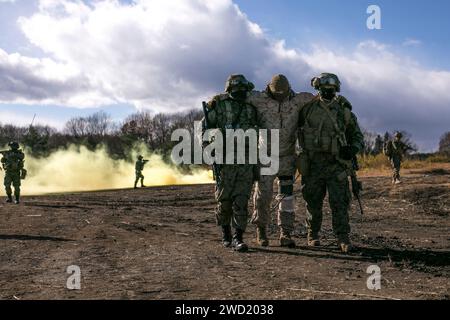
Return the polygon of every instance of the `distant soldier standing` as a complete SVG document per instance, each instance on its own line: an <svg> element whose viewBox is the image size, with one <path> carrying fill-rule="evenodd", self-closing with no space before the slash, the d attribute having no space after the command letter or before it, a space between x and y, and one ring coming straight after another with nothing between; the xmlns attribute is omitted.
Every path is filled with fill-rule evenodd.
<svg viewBox="0 0 450 320"><path fill-rule="evenodd" d="M2 152L3 156L1 160L2 166L5 171L4 184L7 196L6 203L13 203L11 184L14 188L15 204L19 204L20 200L20 193L21 179L25 179L27 171L24 168L24 154L19 148L19 144L16 142L10 142L9 144L10 150Z"/></svg>
<svg viewBox="0 0 450 320"><path fill-rule="evenodd" d="M215 196L218 203L216 211L216 220L218 225L222 230L222 243L224 247L233 247L234 251L243 252L247 251L248 247L244 242L243 235L247 227L248 213L248 204L256 174L254 165L248 163L248 152L246 152L245 164L237 164L236 147L234 153L230 155L234 160L234 164L220 164L215 166L219 170L215 170L216 188ZM209 129L219 129L224 139L224 145L227 145L226 138L226 133L227 129L234 130L241 129L245 131L251 129L257 129L256 109L246 101L248 94L254 87L252 83L248 82L243 75L231 75L227 80L225 89L226 93L215 96L207 105L206 114L203 127ZM232 236L232 226L236 230ZM246 142L246 150L248 150L248 146Z"/></svg>
<svg viewBox="0 0 450 320"><path fill-rule="evenodd" d="M256 185L254 196L254 203L255 207L252 221L257 227L257 241L260 246L265 246L269 245L266 230L271 218L271 205L273 194L273 184L276 179L278 183L278 197L280 201L277 220L280 231L280 246L285 247L295 247L295 243L291 236L292 231L294 230L295 210L294 184L296 169L296 144L298 133L298 117L302 106L314 97L311 93L302 93L296 94L292 89L286 76L279 74L272 77L272 79L264 92L253 91L247 101L254 105L257 111L259 129L279 129L279 172L275 175L261 176ZM268 135L266 142L260 136L260 144L267 144L267 150L271 150L270 143L271 139Z"/></svg>
<svg viewBox="0 0 450 320"><path fill-rule="evenodd" d="M401 165L403 158L407 151L413 149L401 140L403 136L401 132L396 132L393 140L388 141L385 150L385 154L390 160L393 172L392 177L392 184L400 184L401 182L400 177L400 173Z"/></svg>
<svg viewBox="0 0 450 320"><path fill-rule="evenodd" d="M136 177L134 185L135 190L140 179L141 185L141 187L145 187L144 182L144 176L142 173L142 172L144 169L145 164L149 161L148 160L144 160L142 155L139 155L135 165L135 169Z"/></svg>
<svg viewBox="0 0 450 320"><path fill-rule="evenodd" d="M356 116L351 112L352 106L344 97L336 95L340 90L340 81L335 74L324 73L312 80L312 86L320 92L313 100L305 105L300 112L299 125L301 129L299 139L302 150L299 161L302 174L302 192L307 205L307 217L306 221L308 232L308 246L320 246L319 233L322 225L323 209L323 202L327 192L332 213L332 220L333 230L337 237L339 246L342 252L346 253L352 249L349 237L350 230L349 217L349 207L351 199L348 177L351 172L351 162L358 152L363 149L363 135L358 125Z"/></svg>

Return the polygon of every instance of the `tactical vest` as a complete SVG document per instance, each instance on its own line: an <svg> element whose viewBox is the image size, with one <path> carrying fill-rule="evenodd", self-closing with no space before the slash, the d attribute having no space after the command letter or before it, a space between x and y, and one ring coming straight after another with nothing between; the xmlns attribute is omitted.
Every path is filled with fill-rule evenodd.
<svg viewBox="0 0 450 320"><path fill-rule="evenodd" d="M18 150L19 151L9 151L5 153L1 161L3 165L4 170L8 172L14 173L18 173L23 169L24 155L22 151Z"/></svg>
<svg viewBox="0 0 450 320"><path fill-rule="evenodd" d="M214 104L210 104L210 110L208 113L208 120L211 125L211 128L216 128L222 131L224 147L228 145L226 129L233 130L243 130L244 132L250 129L256 129L256 135L258 134L257 127L257 120L255 107L249 103L237 101L228 96L228 94L222 94L224 95L216 96L213 100ZM246 159L248 159L248 155L250 150L249 139L245 139L245 149ZM229 155L230 150L227 147L224 151L224 157ZM235 160L237 155L237 149L235 144L234 154Z"/></svg>
<svg viewBox="0 0 450 320"><path fill-rule="evenodd" d="M305 122L300 135L300 146L310 155L317 153L326 153L338 157L340 148L347 143L345 140L345 131L351 120L351 113L350 108L340 103L339 99L334 99L331 103L327 105L317 98L305 106Z"/></svg>
<svg viewBox="0 0 450 320"><path fill-rule="evenodd" d="M223 131L227 129L241 129L245 130L256 127L256 111L252 105L244 102L239 102L233 99L229 98L221 98L215 103L217 103L214 109L215 113L217 127Z"/></svg>

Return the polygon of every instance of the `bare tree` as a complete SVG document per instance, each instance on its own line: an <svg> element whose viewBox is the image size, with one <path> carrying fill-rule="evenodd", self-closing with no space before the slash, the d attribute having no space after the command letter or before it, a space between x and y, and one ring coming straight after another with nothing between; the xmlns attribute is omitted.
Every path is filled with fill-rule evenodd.
<svg viewBox="0 0 450 320"><path fill-rule="evenodd" d="M450 153L450 131L445 133L444 133L440 139L439 146L439 152L448 153Z"/></svg>

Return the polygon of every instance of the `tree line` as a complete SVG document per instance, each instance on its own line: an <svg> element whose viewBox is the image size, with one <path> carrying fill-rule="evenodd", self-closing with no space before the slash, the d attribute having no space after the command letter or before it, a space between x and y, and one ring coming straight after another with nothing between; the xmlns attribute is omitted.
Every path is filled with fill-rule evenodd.
<svg viewBox="0 0 450 320"><path fill-rule="evenodd" d="M74 145L84 146L90 150L94 150L100 146L104 146L109 154L114 159L128 159L134 146L138 143L144 143L150 151L161 154L165 157L169 157L172 147L177 143L170 140L173 130L180 128L188 129L193 133L194 121L200 121L204 115L198 110L189 110L191 111L169 114L153 114L147 111L133 113L120 123L113 121L110 115L101 111L85 117L75 117L66 122L62 130L58 130L47 125L17 126L9 124L0 124L0 146L5 146L11 141L17 141L35 157L44 157L59 149Z"/></svg>
<svg viewBox="0 0 450 320"><path fill-rule="evenodd" d="M171 142L171 135L174 130L180 128L188 129L193 135L194 129L194 121L200 121L204 114L199 110L195 109L190 111L169 114L163 113L153 114L148 111L142 111L131 114L122 122L113 121L110 115L101 111L85 117L75 117L66 122L63 129L59 130L45 125L18 126L7 124L0 124L0 145L6 146L9 141L19 141L33 155L37 157L46 156L56 150L73 145L84 146L92 150L103 144L112 158L127 159L135 143L144 143L150 151L159 153L167 158L170 154L172 148L177 142ZM365 148L362 153L366 155L377 155L382 153L385 145L393 137L393 133L388 132L380 134L364 130ZM446 132L440 139L439 152L444 153L450 153L450 132ZM408 146L417 151L417 146L412 139L411 134L403 131L403 140Z"/></svg>

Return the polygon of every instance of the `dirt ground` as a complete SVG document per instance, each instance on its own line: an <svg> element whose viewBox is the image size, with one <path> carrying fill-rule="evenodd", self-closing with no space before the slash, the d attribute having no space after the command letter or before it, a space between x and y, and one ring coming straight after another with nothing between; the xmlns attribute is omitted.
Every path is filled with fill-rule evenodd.
<svg viewBox="0 0 450 320"><path fill-rule="evenodd" d="M218 230L214 223L214 210L213 185L177 186L25 197L19 206L0 203L0 299L449 299L450 278L450 167L438 169L410 171L402 185L392 186L389 177L362 177L365 188L363 195L365 215L361 217L354 203L351 212L352 239L357 248L356 252L349 255L339 254L330 226L330 213L325 215L321 247L316 249L306 247L306 237L303 222L305 215L305 204L297 192L297 228L294 235L299 247L293 249L282 249L278 246L276 226L271 224L271 245L267 248L259 248L253 240L255 229L251 225L246 234L251 251L243 255L221 247ZM66 288L67 275L66 268L75 264L81 268L81 290L71 291ZM367 289L367 268L371 265L379 265L382 274L381 290L374 291Z"/></svg>

